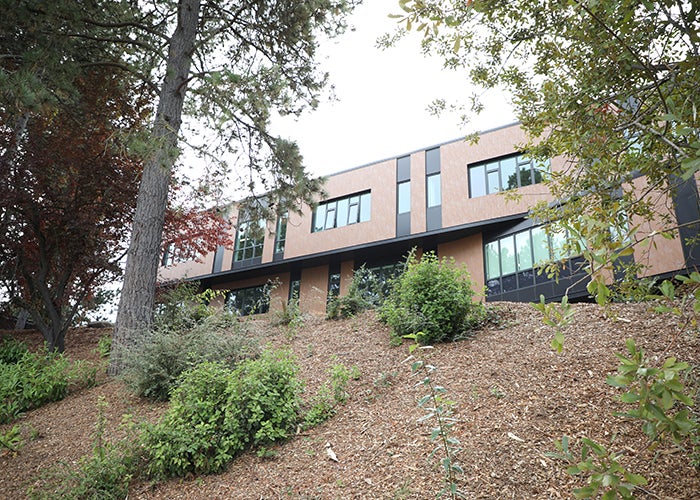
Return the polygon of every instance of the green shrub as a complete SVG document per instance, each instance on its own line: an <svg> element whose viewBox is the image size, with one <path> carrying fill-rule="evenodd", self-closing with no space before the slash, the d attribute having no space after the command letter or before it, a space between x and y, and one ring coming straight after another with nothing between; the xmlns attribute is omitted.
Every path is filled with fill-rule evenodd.
<svg viewBox="0 0 700 500"><path fill-rule="evenodd" d="M181 282L176 285L167 289L159 296L155 310L154 322L156 329L169 329L186 330L192 328L212 316L218 314L218 308L209 305L214 298L225 295L225 290L214 290L208 289L199 293L199 282Z"/></svg>
<svg viewBox="0 0 700 500"><path fill-rule="evenodd" d="M229 427L240 424L248 436L252 445L264 445L287 438L294 429L298 420L300 405L300 395L302 388L302 383L298 376L298 367L295 360L288 351L265 351L259 359L245 361L234 372L226 409L226 417Z"/></svg>
<svg viewBox="0 0 700 500"><path fill-rule="evenodd" d="M225 409L228 396L228 389L232 372L221 363L203 363L184 374L180 385L172 392L171 405L164 417L156 424L145 427L142 437L142 444L147 460L147 474L152 477L161 478L173 476L183 476L189 473L201 474L214 473L222 470L235 454L243 449L246 443L245 436L237 428L231 429L226 427L225 418Z"/></svg>
<svg viewBox="0 0 700 500"><path fill-rule="evenodd" d="M430 252L423 255L420 261L410 255L404 273L397 278L391 293L380 309L380 318L391 326L397 336L418 335L417 341L423 345L454 339L479 326L487 316L484 304L474 301L475 295L472 279L466 269L456 265L453 259L439 259L434 253Z"/></svg>
<svg viewBox="0 0 700 500"><path fill-rule="evenodd" d="M167 400L171 391L174 389L183 373L203 362L222 362L232 368L241 360L256 356L259 350L258 343L244 330L245 326L239 323L236 318L224 312L220 312L207 318L189 329L184 330L161 328L145 334L138 342L124 352L125 367L123 377L128 386L139 395L159 400Z"/></svg>
<svg viewBox="0 0 700 500"><path fill-rule="evenodd" d="M377 275L363 265L353 273L353 278L350 284L347 294L339 297L333 297L329 302L327 308L327 319L349 318L364 310L371 309L378 307L383 303L386 297L385 284L379 279Z"/></svg>
<svg viewBox="0 0 700 500"><path fill-rule="evenodd" d="M77 381L78 377L82 376L82 371L71 372L71 365L63 355L25 352L17 362L10 364L0 363L0 424L8 423L20 416L24 411L41 406L46 403L63 399L68 391L69 384Z"/></svg>
<svg viewBox="0 0 700 500"><path fill-rule="evenodd" d="M147 473L153 477L164 477L214 473L222 470L233 457L250 445L265 445L288 437L297 423L299 410L301 383L297 376L298 367L287 351L274 352L265 351L259 359L245 361L233 371L220 363L203 363L183 375L182 382L172 393L171 406L159 423L145 427L142 444L148 462Z"/></svg>
<svg viewBox="0 0 700 500"><path fill-rule="evenodd" d="M22 358L24 354L28 352L28 348L26 344L11 337L7 336L0 339L0 363L11 364L17 363Z"/></svg>
<svg viewBox="0 0 700 500"><path fill-rule="evenodd" d="M108 358L110 354L112 343L112 336L108 335L103 335L105 336L100 337L98 341L97 351L100 356L104 358Z"/></svg>

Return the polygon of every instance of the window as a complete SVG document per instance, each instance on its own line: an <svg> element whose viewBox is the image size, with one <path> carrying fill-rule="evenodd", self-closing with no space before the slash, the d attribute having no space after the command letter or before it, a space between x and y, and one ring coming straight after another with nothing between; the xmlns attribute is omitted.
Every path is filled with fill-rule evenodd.
<svg viewBox="0 0 700 500"><path fill-rule="evenodd" d="M279 216L276 225L275 240L274 253L279 254L283 254L285 249L286 235L288 219L288 213L285 213Z"/></svg>
<svg viewBox="0 0 700 500"><path fill-rule="evenodd" d="M398 184L398 193L397 210L398 214L401 214L410 212L411 197L410 196L410 181L406 181Z"/></svg>
<svg viewBox="0 0 700 500"><path fill-rule="evenodd" d="M261 257L262 255L265 233L265 225L263 220L256 222L243 222L239 224L237 232L234 253L234 262L238 262L245 261Z"/></svg>
<svg viewBox="0 0 700 500"><path fill-rule="evenodd" d="M243 288L231 291L227 293L225 303L227 308L232 311L241 316L253 314L260 314L268 312L270 300L269 296L270 288L266 285Z"/></svg>
<svg viewBox="0 0 700 500"><path fill-rule="evenodd" d="M314 212L312 228L312 232L317 232L343 226L354 224L360 222L370 221L371 205L370 191L346 197L332 200L319 204Z"/></svg>
<svg viewBox="0 0 700 500"><path fill-rule="evenodd" d="M549 161L539 163L520 154L470 166L468 170L470 197L473 198L542 182L543 176L549 169Z"/></svg>
<svg viewBox="0 0 700 500"><path fill-rule="evenodd" d="M163 254L161 261L161 265L165 267L173 265L178 263L185 262L190 259L185 257L183 252L174 244L176 243L170 243L166 248Z"/></svg>
<svg viewBox="0 0 700 500"><path fill-rule="evenodd" d="M329 275L327 297L327 303L339 296L340 292L341 273L330 273Z"/></svg>
<svg viewBox="0 0 700 500"><path fill-rule="evenodd" d="M426 176L427 188L427 207L429 208L439 206L441 205L441 177L439 173Z"/></svg>

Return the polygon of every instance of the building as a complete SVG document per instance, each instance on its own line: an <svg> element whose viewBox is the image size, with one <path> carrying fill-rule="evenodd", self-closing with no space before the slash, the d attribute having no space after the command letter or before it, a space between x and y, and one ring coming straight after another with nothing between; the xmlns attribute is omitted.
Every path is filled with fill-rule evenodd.
<svg viewBox="0 0 700 500"><path fill-rule="evenodd" d="M583 276L579 270L580 259L569 259L557 282L533 268L540 261L558 258L556 235L549 235L527 218L528 208L539 200L551 201L549 192L540 182L548 170L563 167L563 160L555 158L546 164L536 164L523 156L514 145L525 142L524 134L517 123L481 133L478 144L455 140L331 175L326 184L328 198L321 201L315 210L305 206L301 215L291 214L266 231L252 231L255 220L238 223L235 248L220 248L198 262L189 261L161 267L159 280L196 279L206 288L229 290L227 302L243 314L255 311L262 298L270 294L269 307L278 308L294 294L298 296L302 310L323 313L329 294L345 294L355 269L363 265L378 271L389 270L415 248L419 252L434 251L440 256L452 256L459 263L464 263L479 287L486 286L488 300L535 301L542 295L551 300L559 299L567 288ZM681 236L671 240L658 237L656 243L634 257L648 260L650 274L665 276L697 266L700 260L686 240L698 231L695 227L683 229ZM675 217L680 223L699 220L697 183L692 179L679 187L674 202ZM509 201L497 192L515 188L519 189L520 201ZM569 292L571 298L586 296L584 281ZM271 292L268 285L271 281L276 283Z"/></svg>

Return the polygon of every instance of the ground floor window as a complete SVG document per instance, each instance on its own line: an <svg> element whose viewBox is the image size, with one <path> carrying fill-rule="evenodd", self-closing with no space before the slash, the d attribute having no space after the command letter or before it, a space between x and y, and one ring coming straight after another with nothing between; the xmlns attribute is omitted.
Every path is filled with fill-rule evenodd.
<svg viewBox="0 0 700 500"><path fill-rule="evenodd" d="M265 313L269 311L270 301L270 288L267 284L258 286L242 288L227 292L225 304L227 308L232 311L241 316Z"/></svg>

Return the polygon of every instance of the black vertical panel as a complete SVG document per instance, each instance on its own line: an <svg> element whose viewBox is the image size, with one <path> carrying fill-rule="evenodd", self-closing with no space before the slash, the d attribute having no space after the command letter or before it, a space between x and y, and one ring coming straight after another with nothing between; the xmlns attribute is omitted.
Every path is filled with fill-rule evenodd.
<svg viewBox="0 0 700 500"><path fill-rule="evenodd" d="M675 186L675 190L673 198L677 221L680 227L679 234L684 254L685 263L685 267L690 269L700 267L700 241L697 240L700 233L700 204L697 186L694 176L685 181L677 177L672 178L672 181Z"/></svg>
<svg viewBox="0 0 700 500"><path fill-rule="evenodd" d="M212 273L217 273L222 271L223 259L224 252L226 247L220 245L216 248L214 259Z"/></svg>

